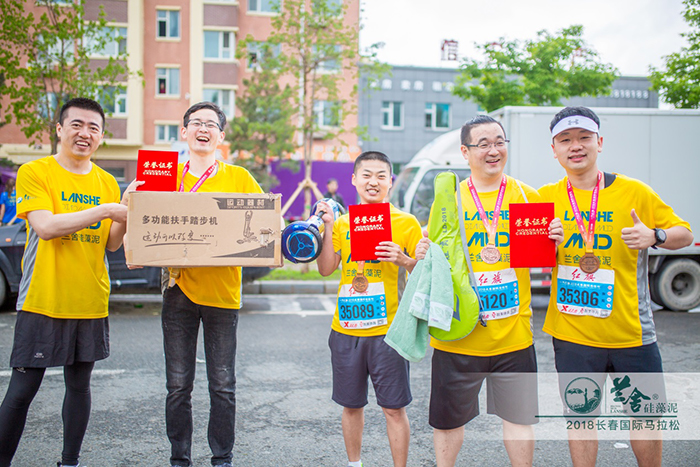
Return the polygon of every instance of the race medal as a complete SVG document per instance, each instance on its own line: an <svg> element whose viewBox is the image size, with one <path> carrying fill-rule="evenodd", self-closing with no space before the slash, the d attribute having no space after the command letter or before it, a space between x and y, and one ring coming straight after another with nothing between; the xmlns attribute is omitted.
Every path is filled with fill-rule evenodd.
<svg viewBox="0 0 700 467"><path fill-rule="evenodd" d="M477 191L470 177L467 182L473 200L478 211L487 234L487 245L482 248L480 255L483 262L489 264L495 264L499 262L501 258L501 254L495 245L495 239L498 226L498 222L507 184L507 179L505 175L502 178L494 209L492 221L489 223L487 215L481 202Z"/></svg>
<svg viewBox="0 0 700 467"><path fill-rule="evenodd" d="M481 250L481 257L484 262L488 264L495 264L500 261L501 255L500 251L492 244L489 244Z"/></svg>
<svg viewBox="0 0 700 467"><path fill-rule="evenodd" d="M588 230L586 230L581 213L576 200L570 180L567 179L567 191L575 220L581 235L584 240L586 253L579 259L579 267L584 273L591 274L599 270L600 266L600 260L593 252L596 219L597 217L598 198L602 176L602 172L599 171L596 184L592 192L590 209L589 214Z"/></svg>
<svg viewBox="0 0 700 467"><path fill-rule="evenodd" d="M579 266L582 271L588 274L595 273L600 267L600 261L598 257L593 253L587 252L580 258L579 262Z"/></svg>
<svg viewBox="0 0 700 467"><path fill-rule="evenodd" d="M358 267L356 275L352 281L352 286L355 291L361 293L365 292L367 290L369 283L363 272L364 268L364 261L358 261Z"/></svg>

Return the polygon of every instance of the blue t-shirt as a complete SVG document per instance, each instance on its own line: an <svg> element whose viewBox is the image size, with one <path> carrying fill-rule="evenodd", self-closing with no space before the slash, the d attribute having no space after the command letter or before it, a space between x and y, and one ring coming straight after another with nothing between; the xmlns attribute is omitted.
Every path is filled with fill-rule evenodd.
<svg viewBox="0 0 700 467"><path fill-rule="evenodd" d="M1 222L5 224L9 222L16 216L16 190L13 189L12 193L10 195L4 190L0 196L0 205L5 205L5 212ZM14 223L21 222L21 219L15 219Z"/></svg>

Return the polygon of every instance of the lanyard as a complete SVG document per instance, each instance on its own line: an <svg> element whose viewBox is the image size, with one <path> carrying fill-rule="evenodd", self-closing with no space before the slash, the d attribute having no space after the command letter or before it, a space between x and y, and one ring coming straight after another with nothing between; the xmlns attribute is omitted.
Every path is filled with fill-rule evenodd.
<svg viewBox="0 0 700 467"><path fill-rule="evenodd" d="M588 232L586 232L581 213L576 200L570 180L567 177L567 190L570 202L579 231L584 239L587 253L593 253L593 243L596 219L597 215L598 200L600 183L602 176L602 172L598 172L596 187L595 186L592 193L591 205L589 213L589 219Z"/></svg>
<svg viewBox="0 0 700 467"><path fill-rule="evenodd" d="M471 177L466 181L470 191L470 192L481 218L483 224L486 230L488 237L488 244L495 245L495 235L497 230L497 226L506 187L507 181L505 174L502 179L494 209L494 212L492 220L490 224L478 194L473 184Z"/></svg>
<svg viewBox="0 0 700 467"><path fill-rule="evenodd" d="M190 192L196 192L207 179L209 178L216 168L218 162L214 162L202 175L195 184L190 190ZM184 164L180 187L178 191L183 193L184 189L184 183L185 177L189 170L190 165L190 161L188 161Z"/></svg>

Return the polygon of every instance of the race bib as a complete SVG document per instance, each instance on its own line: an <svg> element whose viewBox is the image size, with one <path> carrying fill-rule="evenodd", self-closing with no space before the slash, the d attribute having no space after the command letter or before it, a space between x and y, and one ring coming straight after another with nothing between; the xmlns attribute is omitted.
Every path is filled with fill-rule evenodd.
<svg viewBox="0 0 700 467"><path fill-rule="evenodd" d="M607 318L612 313L614 290L614 270L600 269L593 273L586 273L577 267L559 265L557 277L557 307L560 312L573 315L586 316L591 316L599 318Z"/></svg>
<svg viewBox="0 0 700 467"><path fill-rule="evenodd" d="M479 272L475 273L478 286L478 290L482 307L480 317L487 321L506 318L518 314L519 310L519 293L517 277L514 269L510 268L504 270L485 272Z"/></svg>
<svg viewBox="0 0 700 467"><path fill-rule="evenodd" d="M353 289L351 284L345 284L341 287L338 299L338 313L340 326L346 329L366 329L378 326L386 325L388 322L385 291L383 282L368 283L368 289L362 293L358 293Z"/></svg>

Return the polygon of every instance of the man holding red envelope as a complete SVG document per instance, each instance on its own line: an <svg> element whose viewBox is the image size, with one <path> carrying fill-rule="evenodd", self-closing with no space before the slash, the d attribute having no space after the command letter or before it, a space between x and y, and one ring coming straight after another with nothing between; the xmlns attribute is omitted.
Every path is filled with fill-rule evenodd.
<svg viewBox="0 0 700 467"><path fill-rule="evenodd" d="M479 414L479 394L483 381L487 381L487 411L502 418L504 443L512 465L531 466L534 450L534 431L532 427L537 421L537 366L532 331L532 315L529 271L526 267L514 268L510 264L512 253L510 242L514 233L508 222L512 203L538 203L539 197L534 189L504 174L508 153L505 131L498 121L486 115L479 115L462 126L460 149L471 170L471 177L459 184L469 253L475 276L481 304L480 319L485 325L477 325L470 334L460 340L444 341L432 337L433 357L429 423L434 429L434 441L438 467L454 466L463 442L465 425ZM428 241L427 237L419 244L417 257L422 258ZM554 243L550 242L553 255ZM545 239L549 232L545 229Z"/></svg>
<svg viewBox="0 0 700 467"><path fill-rule="evenodd" d="M352 180L360 199L360 206L350 206L350 212L334 222L333 211L326 203L318 202L317 210L323 211L324 231L323 247L317 261L318 269L322 276L330 276L342 263L342 274L329 343L332 357L333 379L333 400L343 407L342 426L349 467L361 467L361 453L364 412L368 394L368 377L372 379L378 403L385 414L394 467L406 467L410 434L410 429L405 407L411 402L408 362L383 341L392 322L407 280L407 275L415 265L415 248L421 237L421 229L416 217L399 210L385 202L391 183L391 163L386 154L370 151L359 155L355 162Z"/></svg>

